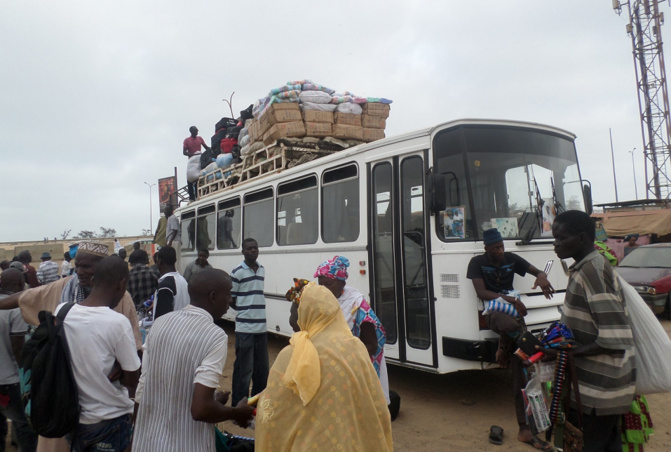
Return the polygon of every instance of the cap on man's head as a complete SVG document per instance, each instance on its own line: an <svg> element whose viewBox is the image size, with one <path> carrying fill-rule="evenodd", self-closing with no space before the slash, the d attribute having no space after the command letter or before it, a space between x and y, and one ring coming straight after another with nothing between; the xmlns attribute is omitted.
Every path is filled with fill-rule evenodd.
<svg viewBox="0 0 671 452"><path fill-rule="evenodd" d="M77 256L81 253L91 254L92 255L102 257L107 257L109 254L109 245L100 242L90 241L83 241L79 243L77 251Z"/></svg>
<svg viewBox="0 0 671 452"><path fill-rule="evenodd" d="M49 252L43 252L41 256L41 259L51 259L51 256Z"/></svg>
<svg viewBox="0 0 671 452"><path fill-rule="evenodd" d="M24 269L24 265L19 261L14 261L10 263L9 268L14 268L23 271Z"/></svg>
<svg viewBox="0 0 671 452"><path fill-rule="evenodd" d="M497 228L493 228L483 232L483 237L484 245L487 246L500 242L504 239L502 237Z"/></svg>

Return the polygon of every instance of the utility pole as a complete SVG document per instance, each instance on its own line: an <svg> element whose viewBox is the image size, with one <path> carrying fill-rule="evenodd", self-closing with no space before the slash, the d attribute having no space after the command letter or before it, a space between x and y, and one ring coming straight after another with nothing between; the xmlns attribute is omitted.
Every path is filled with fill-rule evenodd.
<svg viewBox="0 0 671 452"><path fill-rule="evenodd" d="M615 168L614 154L613 145L612 135L612 131L609 127L610 140L611 150L612 168L614 183L615 192L615 196L616 202L619 202L618 195L617 184Z"/></svg>

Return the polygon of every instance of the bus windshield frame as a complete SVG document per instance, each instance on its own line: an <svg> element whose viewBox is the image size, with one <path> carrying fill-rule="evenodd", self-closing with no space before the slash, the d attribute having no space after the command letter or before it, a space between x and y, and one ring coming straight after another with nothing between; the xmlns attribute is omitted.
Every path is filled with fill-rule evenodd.
<svg viewBox="0 0 671 452"><path fill-rule="evenodd" d="M445 176L446 206L439 208L435 224L438 237L443 241L481 239L483 230L497 228L505 239L517 239L552 238L551 225L555 215L564 210L585 210L580 172L573 138L546 130L524 127L479 125L461 125L438 132L433 141L434 171Z"/></svg>

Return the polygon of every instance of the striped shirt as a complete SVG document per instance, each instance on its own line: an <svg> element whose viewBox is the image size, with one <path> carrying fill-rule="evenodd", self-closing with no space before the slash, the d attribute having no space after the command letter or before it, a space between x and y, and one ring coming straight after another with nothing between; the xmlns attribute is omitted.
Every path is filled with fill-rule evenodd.
<svg viewBox="0 0 671 452"><path fill-rule="evenodd" d="M213 424L193 420L191 413L194 383L198 383L210 388L217 388L225 364L227 349L227 337L223 330L214 324L211 315L201 308L190 305L184 309L166 314L155 321L145 342L141 376L136 393L136 401L139 405L132 449L136 452L184 452L213 452L215 448L215 433Z"/></svg>
<svg viewBox="0 0 671 452"><path fill-rule="evenodd" d="M264 295L264 284L265 270L263 266L257 262L258 268L255 273L243 260L242 264L234 269L231 274L232 284L232 289L231 294L236 300L235 304L237 313L236 320L236 332L257 334L267 332L266 317L266 305Z"/></svg>
<svg viewBox="0 0 671 452"><path fill-rule="evenodd" d="M60 279L59 274L59 267L57 263L53 261L48 260L42 262L39 266L37 271L37 275L38 281L42 284L47 284L54 281Z"/></svg>
<svg viewBox="0 0 671 452"><path fill-rule="evenodd" d="M589 414L594 409L597 416L627 413L634 396L635 386L635 349L622 289L608 261L595 250L570 268L570 275L562 312L561 320L573 330L577 347L594 343L607 350L605 354L575 357L575 362L583 411Z"/></svg>

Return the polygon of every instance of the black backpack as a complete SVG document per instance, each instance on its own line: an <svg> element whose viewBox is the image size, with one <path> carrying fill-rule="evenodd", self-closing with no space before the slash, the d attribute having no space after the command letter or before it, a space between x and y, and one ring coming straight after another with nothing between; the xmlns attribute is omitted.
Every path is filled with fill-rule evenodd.
<svg viewBox="0 0 671 452"><path fill-rule="evenodd" d="M62 437L74 430L79 420L80 409L77 388L72 369L71 357L67 342L63 325L65 317L75 303L69 303L62 307L56 317L49 311L40 311L39 316L40 323L31 337L25 344L21 356L21 380L22 398L26 414L35 432L45 437L52 438Z"/></svg>

